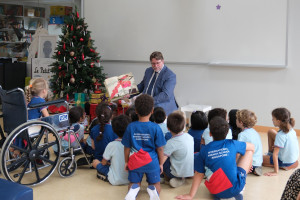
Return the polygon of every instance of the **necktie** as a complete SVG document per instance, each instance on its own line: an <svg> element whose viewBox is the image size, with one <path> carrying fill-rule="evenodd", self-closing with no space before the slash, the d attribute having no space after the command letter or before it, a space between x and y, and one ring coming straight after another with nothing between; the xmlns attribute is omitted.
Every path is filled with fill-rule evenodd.
<svg viewBox="0 0 300 200"><path fill-rule="evenodd" d="M151 95L152 96L151 94L154 84L155 83L158 72L155 72L155 73L148 87L147 94Z"/></svg>

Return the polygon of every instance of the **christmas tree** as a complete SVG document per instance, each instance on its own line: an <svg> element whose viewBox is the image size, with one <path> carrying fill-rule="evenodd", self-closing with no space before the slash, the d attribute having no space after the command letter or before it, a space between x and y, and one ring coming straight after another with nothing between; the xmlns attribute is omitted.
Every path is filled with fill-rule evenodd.
<svg viewBox="0 0 300 200"><path fill-rule="evenodd" d="M88 93L95 91L95 86L103 85L106 74L103 73L103 68L100 64L100 57L98 52L96 52L96 47L92 46L94 42L91 38L90 34L91 32L86 29L88 27L83 18L80 18L76 7L75 9L75 13L71 13L69 17L65 17L65 23L61 30L63 34L59 36L60 40L57 44L55 55L52 57L57 60L52 65L52 70L53 74L50 80L50 87L55 96L62 98L67 96L67 94L74 97L74 93Z"/></svg>

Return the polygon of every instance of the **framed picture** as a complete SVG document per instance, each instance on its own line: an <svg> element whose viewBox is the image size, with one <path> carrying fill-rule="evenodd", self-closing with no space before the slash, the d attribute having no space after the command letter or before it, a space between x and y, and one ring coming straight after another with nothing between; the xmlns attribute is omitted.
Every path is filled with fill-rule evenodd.
<svg viewBox="0 0 300 200"><path fill-rule="evenodd" d="M53 54L54 54L57 43L57 36L55 35L42 35L40 36L39 37L39 43L38 54L38 58L52 58Z"/></svg>

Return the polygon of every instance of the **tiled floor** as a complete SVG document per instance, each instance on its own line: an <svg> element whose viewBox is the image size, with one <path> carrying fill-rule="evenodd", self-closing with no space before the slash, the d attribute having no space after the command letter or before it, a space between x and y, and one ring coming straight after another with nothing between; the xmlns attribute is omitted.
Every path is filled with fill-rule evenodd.
<svg viewBox="0 0 300 200"><path fill-rule="evenodd" d="M84 167L79 167L73 176L68 178L61 178L56 170L50 177L50 178L40 185L33 187L34 195L34 200L72 200L95 199L107 200L108 199L124 199L127 192L127 186L113 186L96 178L96 170L90 169L86 166ZM280 170L279 175L274 177L269 177L263 176L259 177L252 175L248 175L246 187L244 193L244 199L248 200L269 199L280 199L282 192L289 177L293 171L286 171ZM177 195L189 192L192 181L192 179L188 179L186 183L182 187L176 188L170 188L170 186L162 184L162 191L160 197L163 200L173 199ZM212 199L212 197L202 183L194 199ZM142 200L149 199L146 189L147 185L143 179L142 187L137 197L138 200ZM265 153L267 150L267 136L265 133L261 133L264 151ZM263 168L263 172L271 171L271 168ZM0 177L4 178L1 174ZM300 139L298 136L298 142Z"/></svg>

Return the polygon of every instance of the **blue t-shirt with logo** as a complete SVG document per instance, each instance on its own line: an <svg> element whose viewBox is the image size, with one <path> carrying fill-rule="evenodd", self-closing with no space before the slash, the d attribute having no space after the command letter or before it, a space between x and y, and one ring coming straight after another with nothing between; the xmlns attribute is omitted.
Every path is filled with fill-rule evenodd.
<svg viewBox="0 0 300 200"><path fill-rule="evenodd" d="M32 109L28 110L28 120L40 118L42 115L41 111L44 109L48 108L45 106L46 107L35 108L37 109ZM28 104L28 108L31 105L33 105L42 103L46 102L44 101L46 100L38 96L33 96L31 100Z"/></svg>
<svg viewBox="0 0 300 200"><path fill-rule="evenodd" d="M199 152L200 150L202 135L204 131L205 130L201 130L189 129L188 133L194 138L194 152Z"/></svg>
<svg viewBox="0 0 300 200"><path fill-rule="evenodd" d="M236 155L238 153L244 155L246 151L246 143L238 141L225 139L226 140L215 141L211 142L203 147L201 149L199 155L195 157L195 164L194 168L197 172L201 173L205 173L205 167L212 171L213 173L220 169L222 170L225 175L223 177L227 177L232 185L233 186L215 195L220 198L229 198L238 194L239 193L235 194L239 185L239 180L237 177L238 170L237 172Z"/></svg>
<svg viewBox="0 0 300 200"><path fill-rule="evenodd" d="M101 161L103 158L103 154L107 145L112 141L113 141L119 137L113 132L112 127L110 124L106 124L104 127L104 132L102 133L100 133L100 124L96 124L91 130L91 132L90 134L91 138L94 142L95 149L94 156L97 159ZM99 134L103 134L103 136L101 140L97 141L97 136L98 138Z"/></svg>
<svg viewBox="0 0 300 200"><path fill-rule="evenodd" d="M150 163L143 166L139 168L132 170L133 171L143 173L149 173L154 172L160 169L159 164L158 156L156 150L156 148L164 146L166 143L164 136L161 129L157 124L150 121L148 122L142 122L136 121L131 123L130 123L127 128L122 139L122 143L125 147L130 148L131 148L132 152L138 151L142 148L144 151L148 152L152 160Z"/></svg>

